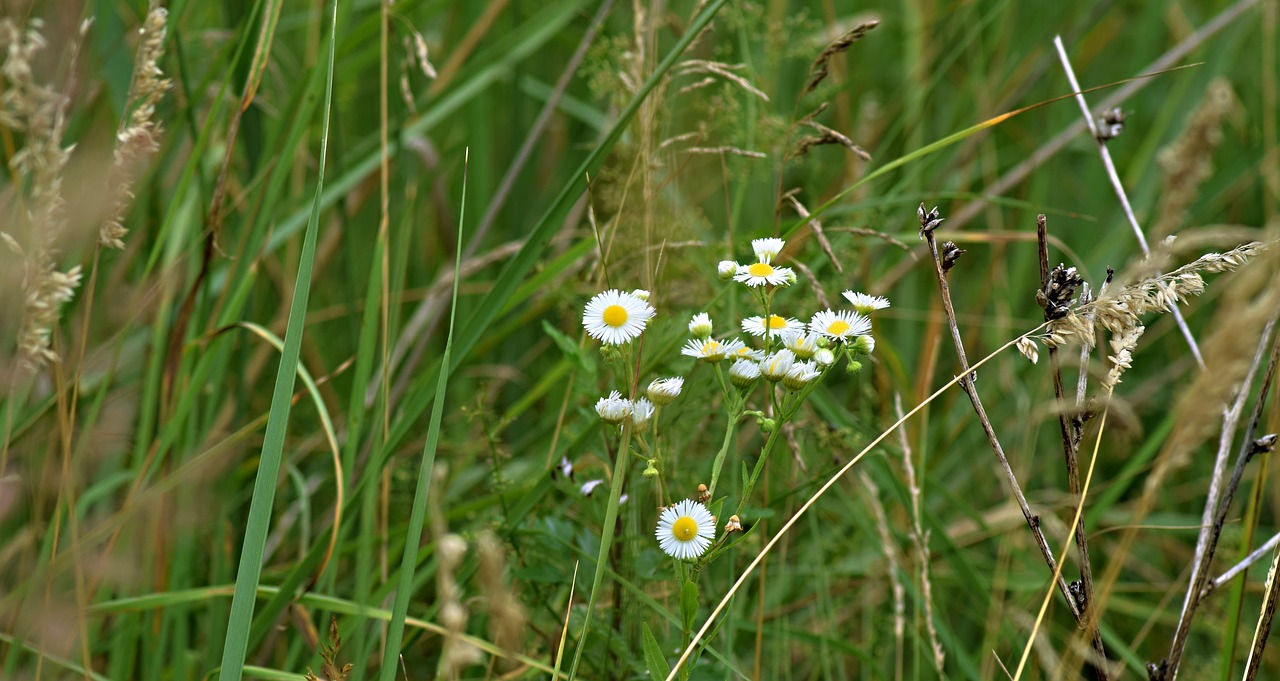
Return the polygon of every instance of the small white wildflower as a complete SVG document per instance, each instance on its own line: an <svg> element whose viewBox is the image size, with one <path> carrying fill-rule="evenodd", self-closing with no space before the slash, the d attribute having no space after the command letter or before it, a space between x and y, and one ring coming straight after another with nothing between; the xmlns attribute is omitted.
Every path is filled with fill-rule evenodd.
<svg viewBox="0 0 1280 681"><path fill-rule="evenodd" d="M833 364L836 358L833 352L826 348L821 348L813 354L813 360L818 364L825 367Z"/></svg>
<svg viewBox="0 0 1280 681"><path fill-rule="evenodd" d="M821 375L821 373L815 363L811 362L795 362L787 372L783 378L783 383L789 390L798 390L803 388Z"/></svg>
<svg viewBox="0 0 1280 681"><path fill-rule="evenodd" d="M813 332L821 334L832 340L846 340L856 336L867 334L871 329L871 323L868 318L857 312L842 311L836 312L829 309L815 314L808 328Z"/></svg>
<svg viewBox="0 0 1280 681"><path fill-rule="evenodd" d="M654 308L646 302L630 294L612 289L595 295L588 303L583 314L583 325L589 335L607 345L619 345L635 339L643 332L647 323L655 314Z"/></svg>
<svg viewBox="0 0 1280 681"><path fill-rule="evenodd" d="M777 238L763 238L752 240L752 247L758 262L767 264L772 262L785 246L785 242L781 239Z"/></svg>
<svg viewBox="0 0 1280 681"><path fill-rule="evenodd" d="M648 302L650 299L650 293L648 290L640 289L636 289L631 292L631 295L643 301Z"/></svg>
<svg viewBox="0 0 1280 681"><path fill-rule="evenodd" d="M737 273L733 278L737 281L745 284L749 287L756 287L765 285L780 286L785 286L795 282L794 272L785 267L775 267L768 263L755 263L738 269Z"/></svg>
<svg viewBox="0 0 1280 681"><path fill-rule="evenodd" d="M701 340L693 339L688 341L682 350L681 354L712 363L718 362L724 359L726 355L734 353L745 345L739 340L735 339L725 342L712 339Z"/></svg>
<svg viewBox="0 0 1280 681"><path fill-rule="evenodd" d="M653 380L648 387L647 392L648 399L652 401L655 405L664 406L673 402L681 393L684 380L681 376L672 378L662 378Z"/></svg>
<svg viewBox="0 0 1280 681"><path fill-rule="evenodd" d="M705 339L712 335L713 329L712 321L706 312L694 314L688 326L689 331L696 339Z"/></svg>
<svg viewBox="0 0 1280 681"><path fill-rule="evenodd" d="M635 430L639 432L646 430L655 411L654 404L647 399L642 397L633 402L630 417L631 422Z"/></svg>
<svg viewBox="0 0 1280 681"><path fill-rule="evenodd" d="M864 314L869 314L874 311L890 307L890 303L886 298L879 296L872 296L868 294L846 290L842 294L851 304L857 312Z"/></svg>
<svg viewBox="0 0 1280 681"><path fill-rule="evenodd" d="M812 358L814 354L819 348L817 343L819 336L813 332L805 333L802 327L801 331L784 333L782 337L783 344L787 349L791 350L798 359L806 360Z"/></svg>
<svg viewBox="0 0 1280 681"><path fill-rule="evenodd" d="M601 419L608 423L616 425L628 419L632 410L632 404L630 400L623 398L619 392L614 390L606 397L600 398L594 407Z"/></svg>
<svg viewBox="0 0 1280 681"><path fill-rule="evenodd" d="M596 487L605 482L603 479L593 479L595 480L590 480L582 484L580 488L580 493L584 496L590 496Z"/></svg>
<svg viewBox="0 0 1280 681"><path fill-rule="evenodd" d="M690 560L701 556L710 546L715 536L715 520L704 505L693 500L685 499L664 510L661 515L656 530L656 536L662 550L672 557L682 560Z"/></svg>
<svg viewBox="0 0 1280 681"><path fill-rule="evenodd" d="M755 361L743 359L739 359L734 362L729 371L729 376L732 383L739 388L745 388L750 386L761 376L760 365Z"/></svg>
<svg viewBox="0 0 1280 681"><path fill-rule="evenodd" d="M749 317L743 320L741 324L743 331L757 337L762 337L766 335L774 335L789 332L802 332L806 326L795 318L786 318L776 315L770 315L767 321L763 317L757 316Z"/></svg>
<svg viewBox="0 0 1280 681"><path fill-rule="evenodd" d="M718 265L718 275L723 280L727 280L732 279L737 272L740 266L736 261L728 260L723 260Z"/></svg>
<svg viewBox="0 0 1280 681"><path fill-rule="evenodd" d="M795 355L789 349L782 349L768 356L760 362L760 370L762 375L767 379L774 382L782 380L795 362Z"/></svg>

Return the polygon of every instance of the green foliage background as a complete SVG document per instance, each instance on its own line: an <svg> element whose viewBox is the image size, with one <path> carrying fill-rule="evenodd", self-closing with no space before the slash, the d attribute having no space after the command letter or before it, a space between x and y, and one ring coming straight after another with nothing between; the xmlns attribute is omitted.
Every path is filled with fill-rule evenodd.
<svg viewBox="0 0 1280 681"><path fill-rule="evenodd" d="M644 377L686 375L686 391L665 418L671 487L690 495L706 477L724 427L712 374L679 355L689 314L710 310L721 332L752 311L743 291L716 280L715 262L748 255L750 238L788 234L790 257L813 272L784 297L802 319L847 288L889 296L894 307L877 314L875 361L815 392L789 447L775 453L751 518L758 530L702 578L699 624L770 533L846 460L895 420L895 395L909 409L956 373L956 364L914 212L920 202L943 208L943 233L968 251L950 277L970 358L979 358L1041 322L1034 216L1048 214L1052 261L1076 266L1094 286L1140 254L1087 132L1036 155L1082 116L1069 98L978 128L973 126L1071 92L1051 44L1061 34L1085 89L1136 77L1180 45L1192 48L1118 105L1129 114L1125 134L1108 144L1142 225L1152 226L1172 195L1159 160L1219 78L1234 95L1214 146L1192 147L1213 173L1186 192L1190 205L1159 229L1218 240L1185 256L1275 234L1280 196L1275 2L1099 2L1090 3L780 0L710 2L706 32L690 33L699 2L612 3L578 66L573 56L601 6L596 0L399 0L384 15L379 2L338 2L331 69L329 6L318 3L174 0L162 69L175 85L158 107L162 144L136 185L124 251L96 250L101 180L129 89L142 2L37 3L4 10L16 20L42 16L48 43L37 73L71 92L66 143L77 145L64 187L70 226L59 242L61 266L83 263L87 277L53 335L61 360L33 375L17 368L12 342L22 312L21 260L0 260L4 447L0 511L0 671L4 678L200 679L218 674L228 636L245 638L249 677L295 679L323 664L318 652L335 617L352 678L369 678L397 658L380 649L392 610L423 451L434 454L426 527L407 593L408 623L399 662L408 678L547 678L569 613L565 665L581 645L580 679L645 677L644 627L671 663L679 640L680 593L653 538L654 488L633 469L590 632L578 641L608 499L603 490L584 498L580 483L610 476L614 440L591 410L596 397L619 385L580 328L582 305L604 287L651 289L659 315L645 336ZM736 599L694 671L694 679L935 678L896 435L819 502ZM1171 443L1175 425L1218 408L1192 394L1202 376L1171 318L1153 319L1113 403L1086 512L1095 575L1120 565L1102 622L1105 643L1128 679L1165 654L1177 619L1216 442L1214 429ZM949 679L1005 678L1025 644L1049 579L964 395L953 388L903 428L922 483L923 523L932 540L932 603ZM1048 370L1007 352L982 372L977 387L1056 552L1072 515ZM1265 568L1257 567L1242 592L1227 588L1207 601L1193 630L1183 678L1228 678L1239 673L1254 625ZM1221 274L1184 313L1217 372L1251 357L1258 332L1233 351L1223 342L1251 291L1276 285L1276 259L1262 260L1262 282ZM1277 500L1266 459L1248 469L1213 575L1276 532ZM442 660L438 539L448 530L473 546L454 571L478 662L450 672ZM475 541L486 531L497 537L528 625L501 663ZM1076 633L1070 614L1056 595L1023 678L1053 678ZM269 411L285 438L269 524L250 521ZM255 527L267 537L251 621L231 613L244 539ZM817 119L871 152L870 163L833 144L794 158L794 121L827 102ZM834 60L818 92L801 95L812 61L834 37L871 18L880 25ZM779 194L790 189L825 225L834 261ZM1145 477L1159 461L1180 461L1145 515L1138 512ZM729 466L753 461L762 438L751 422L740 426ZM75 79L68 80L66 50L82 18L93 17ZM307 376L272 405L285 335L302 335L279 377ZM764 97L725 77L683 72L687 58L723 63ZM548 101L554 105L507 190L503 181ZM891 574L906 588L903 643L896 642ZM456 301L450 305L457 240L465 250ZM437 444L427 437L431 406L443 406ZM288 314L301 270L306 313ZM1035 167L1006 189L996 183L1033 158ZM413 60L421 34L435 78ZM443 358L451 310L456 316L452 357ZM233 127L243 92L259 78L255 94ZM1277 431L1280 413L1270 405L1261 432ZM3 195L12 204L23 184L12 174ZM6 161L24 141L6 129ZM313 257L303 245L309 222L317 238ZM385 119L379 73L386 48ZM1117 88L1088 93L1095 106ZM1196 33L1229 11L1219 30Z"/></svg>

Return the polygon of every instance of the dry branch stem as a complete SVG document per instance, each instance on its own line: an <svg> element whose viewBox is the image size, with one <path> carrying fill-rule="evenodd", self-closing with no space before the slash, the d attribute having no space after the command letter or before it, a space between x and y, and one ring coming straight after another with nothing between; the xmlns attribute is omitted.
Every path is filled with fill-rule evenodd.
<svg viewBox="0 0 1280 681"><path fill-rule="evenodd" d="M1108 150L1105 139L1101 136L1077 80L1060 36L1055 36L1054 43L1070 85L1076 93L1076 100L1080 107L1087 126L1096 143L1102 161L1113 188L1144 255L1150 255L1150 249L1131 205ZM1176 302L1169 302L1170 310L1196 361L1202 370L1205 366L1201 352Z"/></svg>
<svg viewBox="0 0 1280 681"><path fill-rule="evenodd" d="M1078 450L1083 432L1083 423L1078 409L1069 411L1065 409L1066 397L1059 354L1057 347L1049 347L1049 355L1055 400L1061 406L1057 409L1070 493L1073 505L1081 504ZM1094 587L1084 519L1081 513L1074 533L1081 573L1080 582L1080 595L1083 599L1077 605L1081 613L1078 623L1090 638L1094 650L1098 656L1095 666L1102 678L1106 677L1105 663L1106 655L1098 624L1098 612L1089 606L1094 603ZM1037 238L1042 290L1047 292L1049 281L1047 218L1043 213L1037 216ZM1079 407L1084 391L1088 365L1082 362L1079 370L1080 380L1077 391L1077 407ZM1045 310L1045 321L1050 321L1049 309Z"/></svg>
<svg viewBox="0 0 1280 681"><path fill-rule="evenodd" d="M1280 544L1280 533L1276 533L1266 542L1235 565L1207 584L1204 589L1200 592L1199 599L1203 599L1241 574L1274 549Z"/></svg>
<svg viewBox="0 0 1280 681"><path fill-rule="evenodd" d="M1272 383L1280 356L1280 334L1273 341L1269 360L1250 418L1244 429L1243 439L1229 480L1215 510L1215 515L1204 554L1193 567L1194 577L1188 591L1195 596L1188 604L1180 621L1170 648L1170 654L1150 675L1153 681L1176 680L1178 667L1184 651L1192 620L1207 582L1208 570L1213 558L1229 508L1243 476L1244 469L1253 456L1274 446L1275 436L1254 440L1255 435ZM1248 392L1242 386L1241 393ZM1273 324L1268 323L1268 332ZM1268 337L1264 332L1263 341Z"/></svg>
<svg viewBox="0 0 1280 681"><path fill-rule="evenodd" d="M932 229L924 229L922 233L926 241L933 262L948 323L959 361L963 378L958 383L970 400L998 462L1003 469L1011 490L1051 574L1059 574L1057 581L1058 587L1077 622L1081 621L1081 613L1075 600L1071 594L1065 579L1059 573L1055 559L1040 526L1039 516L1032 512L993 428L976 390L958 327L946 275Z"/></svg>
<svg viewBox="0 0 1280 681"><path fill-rule="evenodd" d="M1265 594L1254 636L1243 679L1245 681L1253 681L1257 676L1266 642L1270 632L1277 608L1278 593L1276 586L1277 571L1280 566L1280 552L1276 552L1273 558L1266 582Z"/></svg>

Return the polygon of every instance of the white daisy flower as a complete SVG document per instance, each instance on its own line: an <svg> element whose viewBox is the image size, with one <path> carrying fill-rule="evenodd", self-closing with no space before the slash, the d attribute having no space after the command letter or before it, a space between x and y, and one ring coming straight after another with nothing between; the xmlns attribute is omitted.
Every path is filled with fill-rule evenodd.
<svg viewBox="0 0 1280 681"><path fill-rule="evenodd" d="M857 312L864 314L869 314L874 311L890 307L890 302L885 298L881 296L872 296L868 294L846 290L842 294L851 304Z"/></svg>
<svg viewBox="0 0 1280 681"><path fill-rule="evenodd" d="M631 422L635 430L642 432L647 428L649 422L655 411L654 405L647 399L642 397L633 402L630 416Z"/></svg>
<svg viewBox="0 0 1280 681"><path fill-rule="evenodd" d="M825 348L821 348L814 353L813 360L821 366L826 367L832 365L835 361L835 354L829 349Z"/></svg>
<svg viewBox="0 0 1280 681"><path fill-rule="evenodd" d="M814 354L819 348L817 343L819 335L811 332L804 333L803 326L799 331L783 333L782 338L783 345L788 349L799 359L806 360L812 358Z"/></svg>
<svg viewBox="0 0 1280 681"><path fill-rule="evenodd" d="M870 335L859 335L853 344L852 348L857 352L864 355L869 355L873 353L875 346L875 339Z"/></svg>
<svg viewBox="0 0 1280 681"><path fill-rule="evenodd" d="M794 272L787 267L775 267L768 263L760 262L739 268L733 278L737 281L745 284L750 287L755 287L764 285L785 286L795 281Z"/></svg>
<svg viewBox="0 0 1280 681"><path fill-rule="evenodd" d="M770 315L767 321L762 317L757 316L744 319L741 324L744 332L761 338L767 334L771 335L790 332L803 332L805 325L797 319L791 318L786 318L776 315Z"/></svg>
<svg viewBox="0 0 1280 681"><path fill-rule="evenodd" d="M612 424L620 424L630 416L633 406L630 400L622 397L618 391L614 390L609 396L600 398L596 403L595 408L600 417L606 422Z"/></svg>
<svg viewBox="0 0 1280 681"><path fill-rule="evenodd" d="M814 362L796 362L787 372L783 379L783 384L788 388L792 390L798 390L803 388L822 374Z"/></svg>
<svg viewBox="0 0 1280 681"><path fill-rule="evenodd" d="M634 295L612 289L595 295L588 303L583 314L583 324L589 335L607 345L619 345L632 341L643 332L647 323L656 314L653 307Z"/></svg>
<svg viewBox="0 0 1280 681"><path fill-rule="evenodd" d="M871 329L871 323L868 318L857 312L842 311L836 312L829 309L815 314L809 325L811 332L818 333L833 340L846 340L859 335L867 334Z"/></svg>
<svg viewBox="0 0 1280 681"><path fill-rule="evenodd" d="M726 280L733 278L741 266L735 261L729 260L719 261L718 268L718 274L721 279Z"/></svg>
<svg viewBox="0 0 1280 681"><path fill-rule="evenodd" d="M648 290L640 289L636 289L631 292L631 295L643 301L648 302L650 298L650 293Z"/></svg>
<svg viewBox="0 0 1280 681"><path fill-rule="evenodd" d="M672 557L683 560L692 560L702 555L710 546L715 536L715 519L703 504L686 499L676 503L662 512L655 533L662 550Z"/></svg>
<svg viewBox="0 0 1280 681"><path fill-rule="evenodd" d="M780 253L786 243L781 238L764 238L752 240L752 247L758 262L768 264Z"/></svg>
<svg viewBox="0 0 1280 681"><path fill-rule="evenodd" d="M729 376L732 383L736 386L742 388L750 387L761 375L760 366L756 361L739 359L734 362L729 371Z"/></svg>
<svg viewBox="0 0 1280 681"><path fill-rule="evenodd" d="M795 360L794 354L789 349L782 349L768 356L760 362L760 370L762 375L767 379L774 382L782 380L793 365Z"/></svg>
<svg viewBox="0 0 1280 681"><path fill-rule="evenodd" d="M693 316L688 326L689 331L695 338L702 339L708 338L712 334L713 330L712 321L707 313L697 313Z"/></svg>
<svg viewBox="0 0 1280 681"><path fill-rule="evenodd" d="M664 378L656 379L650 383L646 392L648 397L655 405L662 406L672 403L681 393L684 379L680 377Z"/></svg>
<svg viewBox="0 0 1280 681"><path fill-rule="evenodd" d="M724 342L713 339L700 340L693 339L688 341L682 350L681 354L713 363L723 360L726 355L738 352L745 345L739 340L735 339Z"/></svg>

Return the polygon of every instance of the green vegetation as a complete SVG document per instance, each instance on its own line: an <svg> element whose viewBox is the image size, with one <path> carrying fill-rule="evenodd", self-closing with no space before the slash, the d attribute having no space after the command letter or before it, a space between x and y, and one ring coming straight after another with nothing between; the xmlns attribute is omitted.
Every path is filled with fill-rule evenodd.
<svg viewBox="0 0 1280 681"><path fill-rule="evenodd" d="M1280 290L1280 118L1277 2L884 2L856 9L832 0L479 0L171 1L8 6L0 18L0 207L0 679L967 679L1142 678L1170 657L1185 679L1269 678L1280 664L1258 627L1273 550L1204 596L1179 627L1189 583L1212 581L1280 532L1267 433L1280 431L1280 400L1267 392ZM780 341L738 333L742 319L853 310L847 289L888 299L854 341L824 340L811 375L753 382L688 350L693 315L708 313L717 338L776 353ZM635 342L605 346L582 325L587 302L605 290L645 290L656 313ZM1088 132L1053 40L1058 34L1095 115L1119 108L1124 131L1101 145ZM774 263L794 276L753 287L717 274L720 261L768 264L753 239L786 240ZM646 419L627 415L655 377L684 377L678 397ZM1146 260L1098 150L1104 146L1153 255ZM704 510L715 515L715 541L705 548L683 533L705 528ZM595 405L616 389L621 416L605 424ZM1195 570L1198 534L1215 550L1208 568ZM661 535L696 558L675 561L654 540ZM1229 499L1204 525L1207 495ZM1042 263L1036 220L1043 213L1048 260Z"/></svg>

